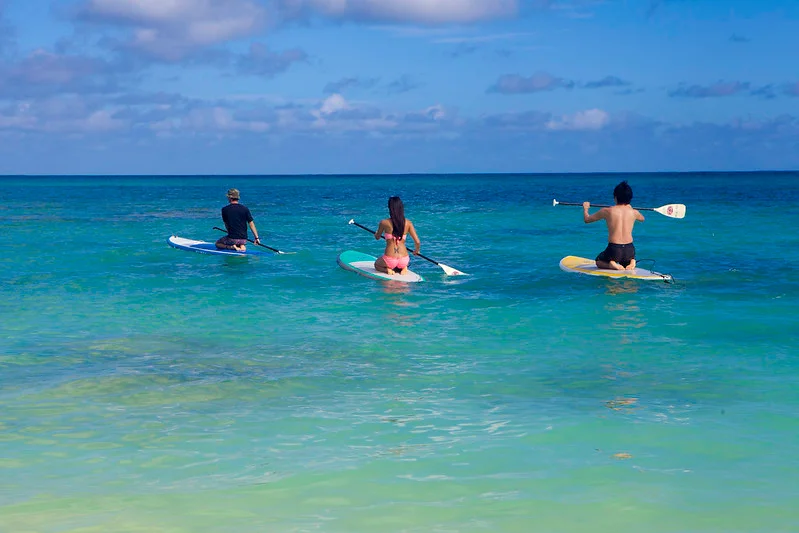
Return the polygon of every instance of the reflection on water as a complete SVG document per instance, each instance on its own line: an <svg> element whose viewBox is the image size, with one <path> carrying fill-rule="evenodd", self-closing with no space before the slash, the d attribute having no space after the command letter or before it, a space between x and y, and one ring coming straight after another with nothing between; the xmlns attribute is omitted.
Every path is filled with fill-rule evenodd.
<svg viewBox="0 0 799 533"><path fill-rule="evenodd" d="M386 323L389 324L393 327L399 328L404 327L411 327L416 325L421 318L421 315L417 314L401 314L394 312L386 314ZM396 302L397 306L408 305L400 302Z"/></svg>
<svg viewBox="0 0 799 533"><path fill-rule="evenodd" d="M609 283L605 294L614 295L625 294L629 294L638 292L640 284L637 282L630 280L623 280L615 281L615 279L613 283Z"/></svg>
<svg viewBox="0 0 799 533"><path fill-rule="evenodd" d="M409 283L397 281L388 281L381 283L383 289L386 294L395 295L405 295L411 293L411 284ZM392 303L395 305L406 306L411 304L403 300L395 299Z"/></svg>
<svg viewBox="0 0 799 533"><path fill-rule="evenodd" d="M641 330L647 326L648 322L647 317L642 310L638 299L630 296L638 292L639 288L637 283L631 281L615 283L607 288L606 294L616 297L623 294L629 297L622 301L615 298L603 307L612 317L609 325L611 329L620 331L618 342L622 344L629 344L635 342L638 338L638 333L632 334Z"/></svg>

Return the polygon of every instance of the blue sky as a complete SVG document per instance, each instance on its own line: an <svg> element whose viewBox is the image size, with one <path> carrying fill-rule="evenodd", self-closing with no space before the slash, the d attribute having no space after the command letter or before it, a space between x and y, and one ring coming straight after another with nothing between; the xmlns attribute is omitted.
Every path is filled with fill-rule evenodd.
<svg viewBox="0 0 799 533"><path fill-rule="evenodd" d="M221 174L465 172L554 172L799 169L799 1L789 0L0 0L0 173Z"/></svg>

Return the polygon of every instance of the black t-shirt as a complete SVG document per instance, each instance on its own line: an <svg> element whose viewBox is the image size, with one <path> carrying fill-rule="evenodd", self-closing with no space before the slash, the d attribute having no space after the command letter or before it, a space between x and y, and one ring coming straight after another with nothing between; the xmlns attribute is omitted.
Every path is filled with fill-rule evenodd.
<svg viewBox="0 0 799 533"><path fill-rule="evenodd" d="M246 206L239 204L230 204L222 208L222 218L228 230L228 236L233 239L247 239L247 223L254 220L249 210Z"/></svg>

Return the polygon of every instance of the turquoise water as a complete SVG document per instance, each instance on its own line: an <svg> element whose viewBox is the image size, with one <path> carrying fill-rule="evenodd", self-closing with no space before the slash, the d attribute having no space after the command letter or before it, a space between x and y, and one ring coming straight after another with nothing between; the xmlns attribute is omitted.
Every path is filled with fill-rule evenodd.
<svg viewBox="0 0 799 533"><path fill-rule="evenodd" d="M557 263L565 254L593 257L603 249L607 232L601 223L584 225L580 207L553 206L551 200L608 203L620 175L271 177L0 177L0 208L5 238L0 314L0 532L585 532L794 532L799 526L799 236L799 173L628 175L638 206L686 203L688 216L680 221L650 212L635 231L638 258L675 277L675 284L596 279L562 272ZM348 248L378 255L382 245L347 220L375 227L393 193L401 196L422 240L422 254L471 274L448 278L437 266L413 257L411 268L426 277L423 284L405 285L372 281L337 267L336 256ZM214 241L226 190L236 186L253 214L264 243L296 255L227 259L177 250L165 244L170 235Z"/></svg>

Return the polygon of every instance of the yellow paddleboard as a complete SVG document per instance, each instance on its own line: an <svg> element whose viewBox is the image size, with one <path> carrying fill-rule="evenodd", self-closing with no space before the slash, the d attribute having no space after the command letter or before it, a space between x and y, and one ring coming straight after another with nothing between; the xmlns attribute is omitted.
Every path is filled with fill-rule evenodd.
<svg viewBox="0 0 799 533"><path fill-rule="evenodd" d="M595 276L602 276L612 278L623 278L645 280L653 280L669 282L673 280L671 275L656 272L638 267L632 270L599 269L596 265L595 260L574 256L566 256L560 262L560 268L565 271Z"/></svg>

